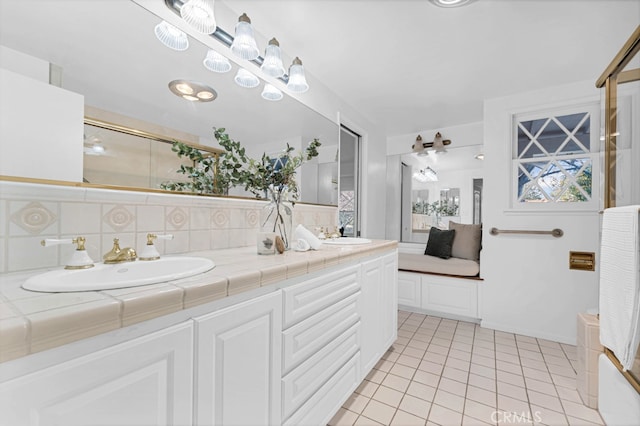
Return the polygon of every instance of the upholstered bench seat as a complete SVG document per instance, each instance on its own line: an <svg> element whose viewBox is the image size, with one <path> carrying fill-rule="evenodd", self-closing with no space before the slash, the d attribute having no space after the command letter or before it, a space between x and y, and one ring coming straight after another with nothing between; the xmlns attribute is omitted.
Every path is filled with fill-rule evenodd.
<svg viewBox="0 0 640 426"><path fill-rule="evenodd" d="M478 277L480 269L480 265L477 261L452 257L448 259L444 259L437 257L428 255L412 253L406 253L400 252L398 258L398 269L404 271L436 274L443 275L448 275L458 277Z"/></svg>

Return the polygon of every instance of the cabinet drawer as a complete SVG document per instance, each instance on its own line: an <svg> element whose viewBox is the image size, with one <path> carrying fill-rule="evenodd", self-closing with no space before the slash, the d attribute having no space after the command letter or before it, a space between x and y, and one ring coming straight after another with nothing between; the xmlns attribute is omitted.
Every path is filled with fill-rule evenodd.
<svg viewBox="0 0 640 426"><path fill-rule="evenodd" d="M325 346L359 320L358 305L361 293L359 291L306 319L283 332L283 373L287 373L296 366Z"/></svg>
<svg viewBox="0 0 640 426"><path fill-rule="evenodd" d="M356 265L283 289L284 305L284 328L287 328L298 322L343 299L349 295L355 293L360 287L358 276L359 267Z"/></svg>
<svg viewBox="0 0 640 426"><path fill-rule="evenodd" d="M283 377L282 382L283 418L289 416L312 396L327 382L332 378L359 349L359 334L360 323L359 321L350 328L287 375Z"/></svg>
<svg viewBox="0 0 640 426"><path fill-rule="evenodd" d="M325 384L288 419L284 423L285 426L313 425L324 425L328 423L341 406L353 392L359 384L360 358L360 354L358 351L341 369L328 380Z"/></svg>

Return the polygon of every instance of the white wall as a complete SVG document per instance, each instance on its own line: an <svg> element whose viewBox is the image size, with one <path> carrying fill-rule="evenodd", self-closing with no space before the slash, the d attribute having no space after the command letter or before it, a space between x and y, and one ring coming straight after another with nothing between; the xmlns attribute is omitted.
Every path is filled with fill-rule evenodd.
<svg viewBox="0 0 640 426"><path fill-rule="evenodd" d="M48 62L9 48L5 46L0 45L0 67L5 69L42 82L47 84L49 81L50 66Z"/></svg>
<svg viewBox="0 0 640 426"><path fill-rule="evenodd" d="M481 275L485 280L480 286L480 313L484 327L575 344L577 314L598 306L598 272L573 271L568 269L569 250L595 252L597 262L599 247L599 215L597 210L578 212L517 212L509 210L511 167L512 113L534 111L586 102L599 102L600 94L591 80L502 98L485 101L484 110L485 169L483 203L483 248L481 254ZM491 236L488 231L493 227L504 229L547 230L559 228L565 232L562 238L547 236L507 235Z"/></svg>
<svg viewBox="0 0 640 426"><path fill-rule="evenodd" d="M66 181L81 182L83 177L83 135L84 97L34 79L0 68L0 145L0 175L34 178L42 178Z"/></svg>

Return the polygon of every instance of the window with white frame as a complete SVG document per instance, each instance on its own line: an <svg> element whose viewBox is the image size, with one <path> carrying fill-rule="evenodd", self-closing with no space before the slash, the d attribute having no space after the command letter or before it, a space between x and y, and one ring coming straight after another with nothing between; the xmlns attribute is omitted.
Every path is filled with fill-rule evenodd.
<svg viewBox="0 0 640 426"><path fill-rule="evenodd" d="M589 106L569 110L532 114L515 115L514 126L513 162L514 176L514 207L539 205L543 203L546 207L557 208L566 205L577 208L592 208L598 204L596 177L599 141L597 130L597 108Z"/></svg>

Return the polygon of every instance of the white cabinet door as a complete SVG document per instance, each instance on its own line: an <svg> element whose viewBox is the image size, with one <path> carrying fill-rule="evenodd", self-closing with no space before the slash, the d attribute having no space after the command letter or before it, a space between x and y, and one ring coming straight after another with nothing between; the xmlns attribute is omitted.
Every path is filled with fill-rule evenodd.
<svg viewBox="0 0 640 426"><path fill-rule="evenodd" d="M382 258L383 264L382 299L381 313L383 320L381 331L383 334L381 341L383 354L395 341L397 337L398 296L398 260L397 251L392 254L386 255Z"/></svg>
<svg viewBox="0 0 640 426"><path fill-rule="evenodd" d="M362 301L362 341L361 352L363 377L371 370L391 344L395 341L397 334L397 254L395 253L362 263L361 275Z"/></svg>
<svg viewBox="0 0 640 426"><path fill-rule="evenodd" d="M201 426L222 425L226 426L241 425L266 425L281 424L281 392L280 388L281 366L282 298L280 289L278 291L243 302L202 317L196 318L197 353L196 378L196 424Z"/></svg>
<svg viewBox="0 0 640 426"><path fill-rule="evenodd" d="M361 276L362 306L361 316L362 328L361 362L363 378L377 362L382 355L381 344L383 333L382 328L384 324L383 312L380 311L383 303L383 281L382 262L380 258L368 261L362 263Z"/></svg>
<svg viewBox="0 0 640 426"><path fill-rule="evenodd" d="M421 307L422 294L421 293L421 275L419 274L400 271L398 273L398 304L403 306L419 308Z"/></svg>
<svg viewBox="0 0 640 426"><path fill-rule="evenodd" d="M62 363L4 383L0 385L0 424L10 426L83 426L98 425L121 426L153 426L165 425L184 426L192 424L193 330L192 322L185 323Z"/></svg>

